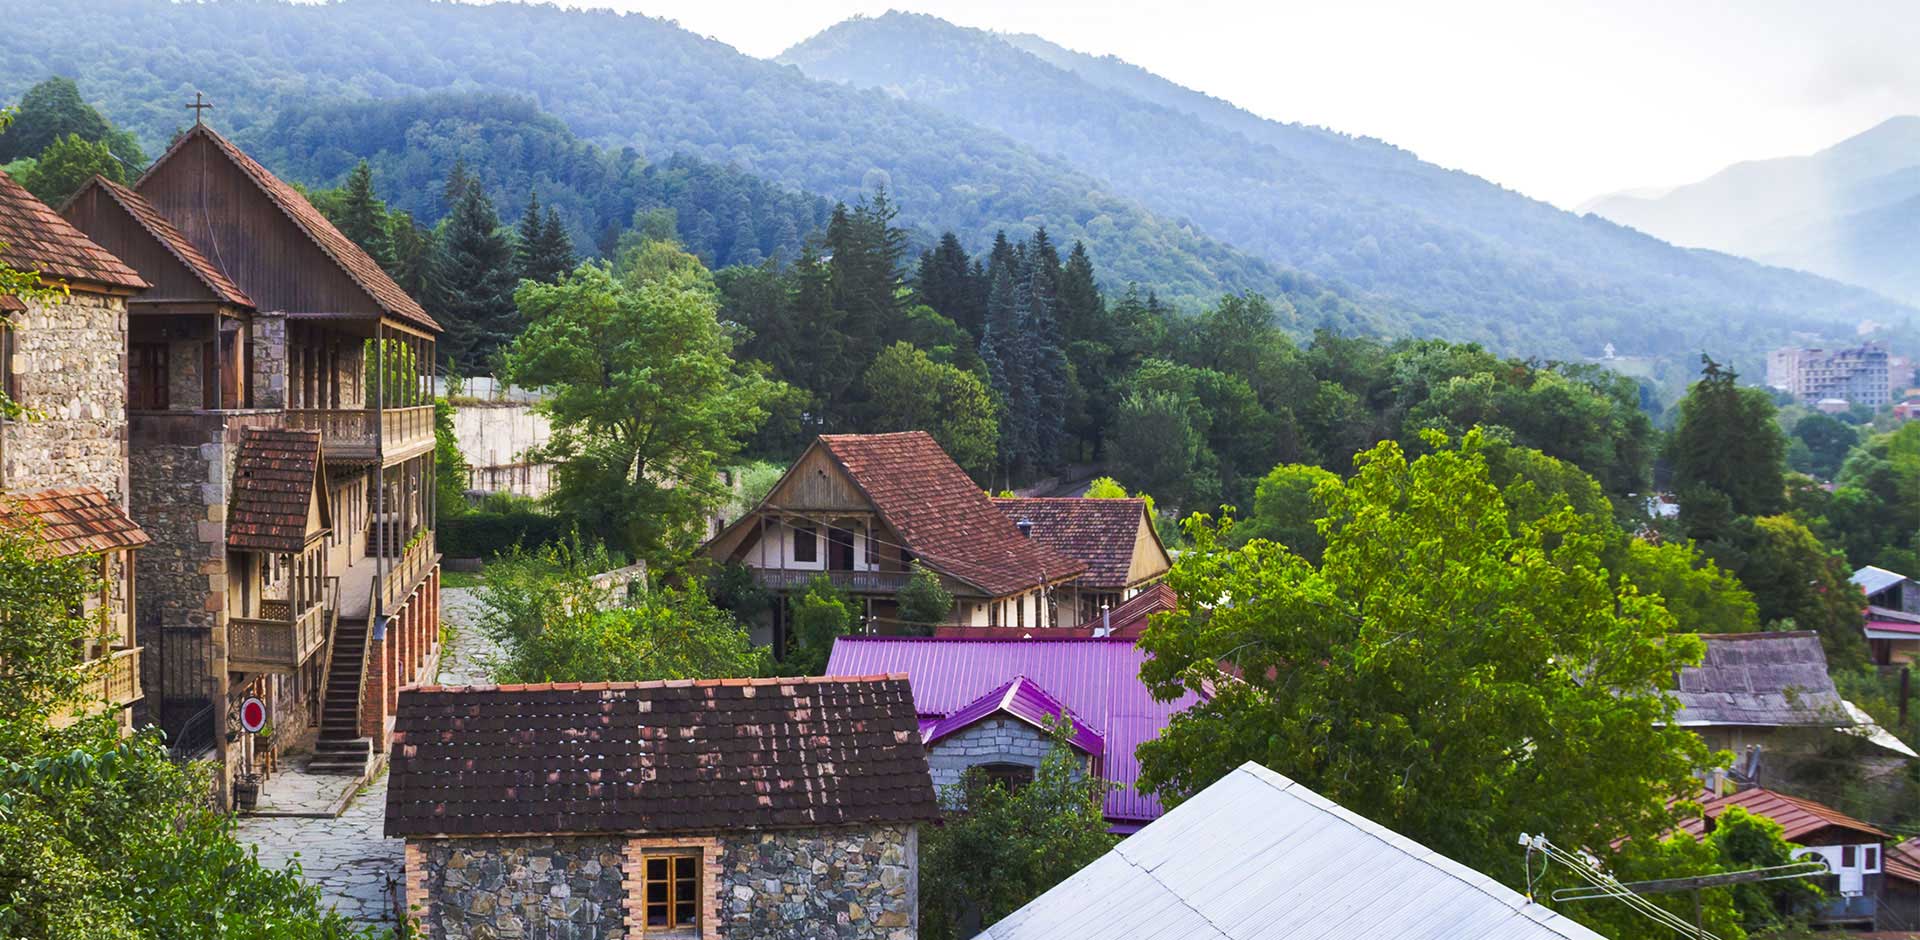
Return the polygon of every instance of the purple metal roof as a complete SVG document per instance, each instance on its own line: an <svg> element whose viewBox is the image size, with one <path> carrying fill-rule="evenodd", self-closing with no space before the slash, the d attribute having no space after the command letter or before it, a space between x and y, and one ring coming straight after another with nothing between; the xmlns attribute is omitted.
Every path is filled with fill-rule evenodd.
<svg viewBox="0 0 1920 940"><path fill-rule="evenodd" d="M992 715L1004 712L1044 730L1063 717L1069 722L1071 731L1068 743L1085 753L1099 758L1104 752L1103 736L1078 718L1067 708L1029 679L1021 675L950 714L930 723L923 721L920 729L923 742L928 744L972 725Z"/></svg>
<svg viewBox="0 0 1920 940"><path fill-rule="evenodd" d="M1158 801L1133 791L1139 772L1134 753L1138 745L1157 736L1172 717L1200 699L1190 692L1171 702L1156 702L1137 676L1148 655L1129 639L1094 638L997 640L853 636L838 638L825 673L832 677L906 672L924 732L1023 676L1103 738L1102 776L1115 785L1107 796L1105 814L1110 821L1150 821L1162 813Z"/></svg>

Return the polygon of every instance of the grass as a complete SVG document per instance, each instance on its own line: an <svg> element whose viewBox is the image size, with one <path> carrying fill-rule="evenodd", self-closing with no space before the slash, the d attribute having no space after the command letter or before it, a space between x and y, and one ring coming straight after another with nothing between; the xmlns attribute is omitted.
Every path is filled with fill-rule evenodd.
<svg viewBox="0 0 1920 940"><path fill-rule="evenodd" d="M441 575L441 587L446 588L476 588L482 585L484 581L484 572L467 572L447 570L443 568Z"/></svg>

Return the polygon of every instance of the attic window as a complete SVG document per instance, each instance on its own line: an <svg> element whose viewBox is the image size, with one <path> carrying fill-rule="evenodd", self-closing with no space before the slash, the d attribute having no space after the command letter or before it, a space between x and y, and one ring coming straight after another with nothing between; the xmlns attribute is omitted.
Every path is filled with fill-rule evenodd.
<svg viewBox="0 0 1920 940"><path fill-rule="evenodd" d="M697 936L699 929L699 856L693 854L647 855L644 861L644 901L645 921L643 931L645 936Z"/></svg>
<svg viewBox="0 0 1920 940"><path fill-rule="evenodd" d="M1034 769L1029 765L1010 763L990 763L979 766L983 780L989 785L999 785L1009 793L1013 793L1031 783L1034 778Z"/></svg>

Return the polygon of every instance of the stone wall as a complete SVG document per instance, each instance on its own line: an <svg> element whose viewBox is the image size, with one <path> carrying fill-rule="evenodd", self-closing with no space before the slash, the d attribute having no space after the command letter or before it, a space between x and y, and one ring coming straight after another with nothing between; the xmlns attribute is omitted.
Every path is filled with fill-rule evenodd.
<svg viewBox="0 0 1920 940"><path fill-rule="evenodd" d="M936 790L943 794L948 787L958 784L967 769L979 765L1000 763L1025 765L1037 769L1053 744L1043 731L1024 721L1008 717L991 717L933 743L928 750L929 767Z"/></svg>
<svg viewBox="0 0 1920 940"><path fill-rule="evenodd" d="M407 851L407 902L427 939L492 938L499 940L624 940L641 936L644 857L655 852L693 852L701 857L701 929L684 936L704 940L912 940L918 935L916 826L871 826L674 836L538 836L409 840Z"/></svg>
<svg viewBox="0 0 1920 940"><path fill-rule="evenodd" d="M533 411L531 403L523 401L478 401L462 399L456 406L453 418L455 439L470 468L469 488L509 492L532 497L546 496L551 488L550 464L530 464L526 459L528 451L547 444L551 436L551 426L547 417Z"/></svg>
<svg viewBox="0 0 1920 940"><path fill-rule="evenodd" d="M287 320L284 314L260 313L252 320L252 387L254 408L273 409L286 407L288 394L289 370L287 358Z"/></svg>
<svg viewBox="0 0 1920 940"><path fill-rule="evenodd" d="M37 412L36 421L6 421L0 431L0 489L21 491L89 484L124 504L127 498L127 388L125 362L128 323L123 299L75 291L66 297L29 303L26 310L14 315L13 362L20 404Z"/></svg>
<svg viewBox="0 0 1920 940"><path fill-rule="evenodd" d="M545 837L418 840L407 846L409 902L426 938L430 940L621 940L627 935L623 880L625 837ZM416 891L424 892L425 904L415 898Z"/></svg>

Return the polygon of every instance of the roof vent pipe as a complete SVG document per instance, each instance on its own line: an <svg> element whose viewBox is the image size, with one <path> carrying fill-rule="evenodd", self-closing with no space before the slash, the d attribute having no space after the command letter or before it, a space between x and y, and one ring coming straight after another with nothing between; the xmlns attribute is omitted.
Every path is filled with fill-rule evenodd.
<svg viewBox="0 0 1920 940"><path fill-rule="evenodd" d="M1023 518L1016 524L1018 529L1023 536L1030 538L1035 524L1029 519Z"/></svg>

